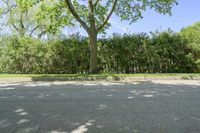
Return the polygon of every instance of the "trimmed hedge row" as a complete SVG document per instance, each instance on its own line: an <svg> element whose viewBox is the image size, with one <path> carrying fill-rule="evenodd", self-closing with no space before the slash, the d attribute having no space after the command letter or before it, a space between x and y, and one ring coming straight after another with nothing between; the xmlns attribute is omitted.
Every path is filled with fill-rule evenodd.
<svg viewBox="0 0 200 133"><path fill-rule="evenodd" d="M198 61L200 58L200 51L191 47L186 40L179 34L167 31L169 32L155 33L149 35L145 34L119 35L114 35L113 37L105 39L99 39L98 44L98 50L99 68L100 72L111 73L187 73L200 72L200 64ZM89 51L87 38L78 36L74 36L61 40L57 40L43 41L28 37L8 36L10 37L3 37L0 44L0 73L56 73L60 74L69 73L87 73L89 69Z"/></svg>

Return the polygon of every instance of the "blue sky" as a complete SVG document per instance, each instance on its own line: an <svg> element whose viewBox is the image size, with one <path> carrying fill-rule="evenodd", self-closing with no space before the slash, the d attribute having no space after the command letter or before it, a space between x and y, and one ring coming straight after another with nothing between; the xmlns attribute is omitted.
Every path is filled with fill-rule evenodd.
<svg viewBox="0 0 200 133"><path fill-rule="evenodd" d="M107 31L107 35L111 35L113 33L121 33L121 34L125 33L129 33L148 32L158 30L162 31L167 29L170 28L173 30L178 32L179 31L184 27L192 24L198 21L200 21L200 0L178 0L179 4L173 8L172 13L173 13L172 16L159 14L152 10L148 10L142 14L144 18L139 20L135 23L131 25L129 25L129 22L121 22L119 18L113 15L110 21L112 25L112 27L108 30ZM84 32L78 28L75 30L81 32L82 35L85 35L85 32Z"/></svg>
<svg viewBox="0 0 200 133"><path fill-rule="evenodd" d="M173 13L172 16L159 14L152 10L147 10L143 15L144 18L131 25L130 26L128 22L124 22L120 23L120 21L118 18L114 17L112 18L111 22L114 21L113 26L109 32L111 33L114 32L120 32L120 30L126 32L136 33L139 32L147 32L157 30L155 29L161 30L165 30L169 28L170 28L175 31L179 31L184 27L192 24L198 21L200 21L200 0L178 0L179 4L173 8L172 13Z"/></svg>

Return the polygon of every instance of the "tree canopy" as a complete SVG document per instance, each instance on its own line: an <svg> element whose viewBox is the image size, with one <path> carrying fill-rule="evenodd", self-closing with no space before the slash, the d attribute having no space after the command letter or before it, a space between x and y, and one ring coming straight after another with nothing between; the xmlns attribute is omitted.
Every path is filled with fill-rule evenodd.
<svg viewBox="0 0 200 133"><path fill-rule="evenodd" d="M148 9L152 9L158 12L163 14L167 14L171 15L171 10L173 6L177 4L177 0L42 0L42 4L43 3L41 7L43 11L42 16L40 19L51 18L52 22L53 23L57 23L54 19L58 20L62 20L62 23L56 24L54 25L52 30L56 30L60 25L64 26L68 24L74 24L75 22L79 22L80 26L84 28L87 32L91 25L91 21L95 21L95 28L97 32L101 32L103 31L110 26L109 21L108 21L113 13L114 14L119 17L122 21L125 20L131 22L129 23L133 23L142 18L142 13ZM50 2L54 4L45 4Z"/></svg>
<svg viewBox="0 0 200 133"><path fill-rule="evenodd" d="M189 46L191 49L192 52L193 50L193 54L190 54L190 58L194 60L196 63L198 67L198 70L200 70L200 22L196 22L198 23L195 23L182 29L180 33L187 41L188 48Z"/></svg>
<svg viewBox="0 0 200 133"><path fill-rule="evenodd" d="M195 23L182 29L181 32L182 35L191 43L193 43L190 45L196 48L196 49L200 49L200 22L196 22L198 23Z"/></svg>
<svg viewBox="0 0 200 133"><path fill-rule="evenodd" d="M47 5L51 3L49 3L36 0L2 0L0 6L1 4L0 10L0 14L1 18L0 20L2 25L1 28L7 28L11 31L21 36L35 36L39 38L40 38L44 35L51 33L50 30L51 27L55 27L55 22L60 23L59 19L52 23L52 18L45 18L41 15L44 15L42 5L45 4ZM54 33L55 34L59 32L59 31L60 26ZM45 19L40 19L42 17ZM52 11L51 11L52 13L54 12Z"/></svg>

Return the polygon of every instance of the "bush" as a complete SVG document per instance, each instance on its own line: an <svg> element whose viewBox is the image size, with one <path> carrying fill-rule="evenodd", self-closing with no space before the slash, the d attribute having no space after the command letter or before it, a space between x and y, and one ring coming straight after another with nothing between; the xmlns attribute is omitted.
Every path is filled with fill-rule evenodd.
<svg viewBox="0 0 200 133"><path fill-rule="evenodd" d="M125 36L116 35L112 38L107 39L103 39L99 41L100 47L99 57L101 64L101 70L105 72L120 73L185 73L194 72L197 70L197 66L194 61L191 55L192 51L191 50L186 43L186 40L176 33L169 31L166 32L156 33L152 33L150 38L147 34L141 33L143 34L123 35Z"/></svg>
<svg viewBox="0 0 200 133"><path fill-rule="evenodd" d="M42 73L44 72L43 61L45 50L43 44L43 43L38 40L28 37L24 37L10 36L12 37L7 37L2 40L4 40L4 44L1 48L0 63L0 67L1 73Z"/></svg>
<svg viewBox="0 0 200 133"><path fill-rule="evenodd" d="M89 49L87 43L87 39L85 38L78 38L74 36L71 37L67 39L54 41L48 42L45 44L47 52L45 54L45 65L47 69L46 73L87 73L89 69Z"/></svg>
<svg viewBox="0 0 200 133"><path fill-rule="evenodd" d="M98 55L100 72L109 73L185 73L200 72L200 66L199 68L200 61L199 50L188 44L188 40L181 35L169 31L164 32L156 32L149 35L145 34L145 33L128 35L126 34L122 36L117 34L112 37L104 39L99 39L98 44ZM87 38L79 36L73 36L63 39L44 41L39 40L29 37L5 36L1 37L0 50L0 72L3 73L58 73L88 73L89 67L89 50Z"/></svg>
<svg viewBox="0 0 200 133"><path fill-rule="evenodd" d="M83 73L88 71L89 65L89 54L87 44L87 38L80 38L72 37L68 39L44 42L28 37L20 37L12 36L10 37L4 38L6 45L2 46L0 52L1 53L0 58L0 69L1 73Z"/></svg>

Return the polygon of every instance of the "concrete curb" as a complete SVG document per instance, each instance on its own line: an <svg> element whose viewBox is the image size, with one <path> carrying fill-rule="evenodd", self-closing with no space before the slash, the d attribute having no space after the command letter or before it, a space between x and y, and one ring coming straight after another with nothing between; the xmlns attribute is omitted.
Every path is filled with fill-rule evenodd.
<svg viewBox="0 0 200 133"><path fill-rule="evenodd" d="M0 82L23 82L40 81L143 81L160 80L200 80L200 76L186 76L188 77L180 76L142 76L128 77L122 76L124 77L41 77L23 78L0 78Z"/></svg>
<svg viewBox="0 0 200 133"><path fill-rule="evenodd" d="M32 78L0 78L0 83L3 82L31 82L32 80Z"/></svg>

